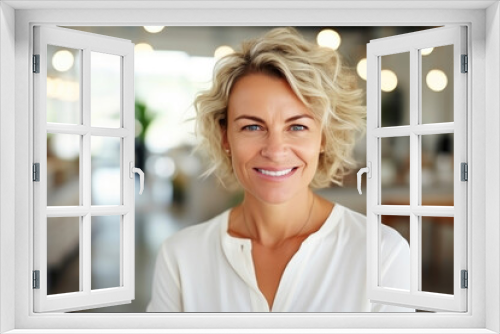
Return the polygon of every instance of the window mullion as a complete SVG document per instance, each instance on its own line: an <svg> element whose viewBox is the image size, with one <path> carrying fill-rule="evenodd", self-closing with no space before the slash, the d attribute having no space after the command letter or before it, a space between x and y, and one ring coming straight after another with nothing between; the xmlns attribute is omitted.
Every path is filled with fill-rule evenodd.
<svg viewBox="0 0 500 334"><path fill-rule="evenodd" d="M415 134L414 129L419 124L420 92L420 84L418 50L413 47L410 51L410 127L412 130L410 133L410 223L410 274L411 278L410 287L410 292L413 294L419 291L420 283L420 269L421 250L419 217L414 214L413 210L419 203L420 176L421 172L420 167L419 137Z"/></svg>
<svg viewBox="0 0 500 334"><path fill-rule="evenodd" d="M82 174L81 179L81 187L83 203L84 207L89 208L89 211L82 218L82 223L80 236L81 240L80 245L80 280L83 287L82 291L89 294L91 290L91 216L90 212L91 202L91 152L90 152L91 138L90 131L83 135L82 144L82 159L80 159L82 165L80 170ZM83 49L82 66L82 86L81 96L82 106L81 113L82 124L87 130L90 126L90 76L90 49Z"/></svg>

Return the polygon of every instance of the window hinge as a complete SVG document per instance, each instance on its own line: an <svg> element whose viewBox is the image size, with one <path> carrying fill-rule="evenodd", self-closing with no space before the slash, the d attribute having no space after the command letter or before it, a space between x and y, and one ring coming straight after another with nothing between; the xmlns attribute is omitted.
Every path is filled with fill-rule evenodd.
<svg viewBox="0 0 500 334"><path fill-rule="evenodd" d="M33 73L40 73L40 55L35 54L34 56L33 54Z"/></svg>
<svg viewBox="0 0 500 334"><path fill-rule="evenodd" d="M461 163L461 181L468 181L468 164L466 163Z"/></svg>
<svg viewBox="0 0 500 334"><path fill-rule="evenodd" d="M466 270L462 270L461 273L461 288L463 289L467 289L468 287L468 271Z"/></svg>
<svg viewBox="0 0 500 334"><path fill-rule="evenodd" d="M33 273L33 289L40 289L40 271L38 270L34 270Z"/></svg>
<svg viewBox="0 0 500 334"><path fill-rule="evenodd" d="M461 73L468 73L468 56L466 55L461 55Z"/></svg>
<svg viewBox="0 0 500 334"><path fill-rule="evenodd" d="M40 181L40 164L38 163L34 163L33 166L33 181L38 182Z"/></svg>

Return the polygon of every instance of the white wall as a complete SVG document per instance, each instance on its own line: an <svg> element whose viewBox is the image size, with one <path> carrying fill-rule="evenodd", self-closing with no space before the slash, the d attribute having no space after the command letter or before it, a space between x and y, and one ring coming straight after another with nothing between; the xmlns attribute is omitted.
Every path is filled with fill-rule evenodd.
<svg viewBox="0 0 500 334"><path fill-rule="evenodd" d="M500 53L500 6L498 2L488 8L486 20L486 71L492 74L486 77L486 139L485 148L486 152L485 173L487 177L486 188L486 218L490 223L486 225L486 254L493 257L495 265L486 265L486 285L487 289L486 298L486 328L500 333L500 324L498 315L500 311L498 300L500 299L500 248L498 243L500 231L499 225L500 219L500 177L499 173L500 155L500 137L499 133L500 125L500 97L498 93L499 89L500 67L499 61Z"/></svg>
<svg viewBox="0 0 500 334"><path fill-rule="evenodd" d="M15 129L14 96L14 83L10 80L15 77L14 73L15 65L15 13L13 9L4 3L0 3L0 90L0 217L0 270L1 274L0 279L0 333L14 328L14 272L14 226L15 212L14 197L15 188L14 167L15 163L14 146ZM12 254L7 257L3 254Z"/></svg>

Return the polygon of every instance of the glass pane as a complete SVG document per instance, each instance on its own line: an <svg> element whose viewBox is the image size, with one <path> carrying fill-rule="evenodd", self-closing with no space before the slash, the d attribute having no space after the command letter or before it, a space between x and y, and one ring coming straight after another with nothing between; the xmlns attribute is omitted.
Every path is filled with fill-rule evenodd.
<svg viewBox="0 0 500 334"><path fill-rule="evenodd" d="M440 134L438 135L429 135L421 136L422 158L422 205L454 206L454 172L453 141L454 137L453 134Z"/></svg>
<svg viewBox="0 0 500 334"><path fill-rule="evenodd" d="M422 237L422 291L450 294L454 293L453 284L454 258L454 219L451 217L421 217Z"/></svg>
<svg viewBox="0 0 500 334"><path fill-rule="evenodd" d="M381 56L381 71L380 75L381 93L381 127L392 126L409 125L410 95L410 52Z"/></svg>
<svg viewBox="0 0 500 334"><path fill-rule="evenodd" d="M79 176L79 162L81 136L77 135L63 134L49 134L47 136L47 206L76 206L80 205Z"/></svg>
<svg viewBox="0 0 500 334"><path fill-rule="evenodd" d="M410 244L410 216L402 216L382 215L381 218L382 229L380 234L381 242L379 242L380 247L379 252L381 255L379 272L381 273L381 279L380 286L384 287L408 290L410 289L410 263L405 263L406 268L398 268L402 271L395 274L387 273L387 265L388 261L392 261L392 249L386 249L387 245L384 241L384 237L389 237L390 233L394 233L393 229L398 233ZM406 269L403 273L402 269Z"/></svg>
<svg viewBox="0 0 500 334"><path fill-rule="evenodd" d="M422 123L454 122L453 96L454 92L454 81L453 70L454 64L453 49L453 45L444 46L426 49L421 50L422 76L422 85L421 89L422 95Z"/></svg>
<svg viewBox="0 0 500 334"><path fill-rule="evenodd" d="M121 205L120 161L121 143L121 138L93 136L91 138L91 153L92 157L91 161L92 167L92 205Z"/></svg>
<svg viewBox="0 0 500 334"><path fill-rule="evenodd" d="M95 52L91 52L91 126L118 128L120 127L121 93L121 57L119 56Z"/></svg>
<svg viewBox="0 0 500 334"><path fill-rule="evenodd" d="M55 218L47 218L47 295L80 291L79 270L80 263L79 258L80 217L59 217Z"/></svg>
<svg viewBox="0 0 500 334"><path fill-rule="evenodd" d="M410 142L408 137L391 137L389 138L381 138L381 165L380 169L381 185L381 205L410 205L409 166Z"/></svg>
<svg viewBox="0 0 500 334"><path fill-rule="evenodd" d="M121 216L92 216L91 255L91 289L100 289L120 286L120 254Z"/></svg>
<svg viewBox="0 0 500 334"><path fill-rule="evenodd" d="M80 115L81 112L80 107L81 57L81 50L49 45L47 47L47 103L46 108L47 122L65 123L74 124L80 124L81 120Z"/></svg>

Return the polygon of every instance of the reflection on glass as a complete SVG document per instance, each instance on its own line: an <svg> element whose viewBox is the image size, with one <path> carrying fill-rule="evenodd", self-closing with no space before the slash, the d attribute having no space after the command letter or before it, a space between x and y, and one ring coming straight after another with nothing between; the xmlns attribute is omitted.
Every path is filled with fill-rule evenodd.
<svg viewBox="0 0 500 334"><path fill-rule="evenodd" d="M438 135L429 135L421 136L422 159L422 205L427 205L454 206L454 185L453 181L454 177L453 140L453 134L440 134Z"/></svg>
<svg viewBox="0 0 500 334"><path fill-rule="evenodd" d="M121 205L121 195L120 164L121 138L109 137L91 136L91 143L92 189L92 205Z"/></svg>
<svg viewBox="0 0 500 334"><path fill-rule="evenodd" d="M80 93L81 71L81 50L49 45L47 47L47 103L46 108L47 122L76 124L80 124L81 120L80 115Z"/></svg>
<svg viewBox="0 0 500 334"><path fill-rule="evenodd" d="M453 111L454 111L453 104L454 79L453 74L454 63L453 52L453 45L435 47L429 55L421 55L422 81L422 85L421 89L422 95L421 107L422 113L422 123L454 122L454 118Z"/></svg>
<svg viewBox="0 0 500 334"><path fill-rule="evenodd" d="M381 200L381 205L410 205L409 164L410 144L409 137L391 137L389 138L381 138L381 164L380 168Z"/></svg>
<svg viewBox="0 0 500 334"><path fill-rule="evenodd" d="M453 286L454 256L454 221L452 217L421 217L422 237L422 291L450 294L454 292Z"/></svg>
<svg viewBox="0 0 500 334"><path fill-rule="evenodd" d="M100 289L120 286L120 254L121 216L93 216L91 230L92 230L91 241L91 289Z"/></svg>
<svg viewBox="0 0 500 334"><path fill-rule="evenodd" d="M56 218L47 218L47 295L80 291L79 270L79 241L80 217L58 217Z"/></svg>
<svg viewBox="0 0 500 334"><path fill-rule="evenodd" d="M380 75L381 93L381 127L394 126L409 125L409 114L410 106L409 102L410 86L410 56L409 52L406 52L397 54L381 56L381 71Z"/></svg>
<svg viewBox="0 0 500 334"><path fill-rule="evenodd" d="M95 52L91 52L91 126L116 128L120 127L121 93L121 57L119 56Z"/></svg>
<svg viewBox="0 0 500 334"><path fill-rule="evenodd" d="M79 166L80 146L81 136L77 135L63 134L48 134L47 135L47 206L71 206L80 204L79 191Z"/></svg>
<svg viewBox="0 0 500 334"><path fill-rule="evenodd" d="M410 244L410 216L401 216L383 215L379 217L381 219L380 223L391 228L401 235ZM407 275L403 276L401 275L395 279L390 280L386 278L384 278L383 274L387 268L379 268L379 272L382 274L381 279L380 286L384 287L400 289L409 290L410 284L410 270L407 271ZM379 254L387 256L392 256L383 247L388 244L380 243L379 244L381 247ZM387 236L387 234L396 232L389 230L383 229L380 236ZM384 262L384 257L380 259ZM408 269L409 269L409 262L408 264Z"/></svg>

